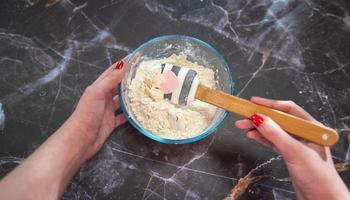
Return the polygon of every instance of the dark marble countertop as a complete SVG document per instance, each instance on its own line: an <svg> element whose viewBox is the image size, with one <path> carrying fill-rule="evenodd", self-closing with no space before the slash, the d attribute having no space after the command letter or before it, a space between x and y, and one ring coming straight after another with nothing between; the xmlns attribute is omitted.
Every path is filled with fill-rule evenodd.
<svg viewBox="0 0 350 200"><path fill-rule="evenodd" d="M49 0L45 1L33 0L1 0L0 5L0 98L4 114L0 110L0 175L4 175L16 166L45 140L68 118L84 89L110 64L125 56L146 40L163 34L184 34L207 41L221 52L232 67L236 95L246 98L256 95L278 99L290 99L301 105L316 118L328 126L336 128L340 135L340 141L332 149L335 163L343 163L338 171L346 184L350 187L350 174L346 167L350 160L349 146L350 118L350 4L347 0L328 1L324 0L266 0L262 1L228 0L182 0L178 1L162 0L78 0ZM213 135L196 143L183 145L168 145L155 142L138 133L129 123L118 128L97 155L80 169L65 192L63 199L224 199L240 179L252 171L258 176L239 199L295 199L295 194L288 178L288 173L281 158L272 151L246 139L244 133L233 126L237 116L229 115L220 129Z"/></svg>

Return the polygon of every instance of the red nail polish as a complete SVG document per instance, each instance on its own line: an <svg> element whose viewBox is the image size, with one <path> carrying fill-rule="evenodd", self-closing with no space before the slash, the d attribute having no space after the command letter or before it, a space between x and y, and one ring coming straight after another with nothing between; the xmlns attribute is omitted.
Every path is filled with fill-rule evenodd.
<svg viewBox="0 0 350 200"><path fill-rule="evenodd" d="M117 69L122 69L124 65L124 61L123 60L119 60L121 61L118 61L115 67Z"/></svg>
<svg viewBox="0 0 350 200"><path fill-rule="evenodd" d="M255 126L259 127L258 126L262 124L264 120L263 119L260 115L256 114L252 115L250 119L255 125Z"/></svg>

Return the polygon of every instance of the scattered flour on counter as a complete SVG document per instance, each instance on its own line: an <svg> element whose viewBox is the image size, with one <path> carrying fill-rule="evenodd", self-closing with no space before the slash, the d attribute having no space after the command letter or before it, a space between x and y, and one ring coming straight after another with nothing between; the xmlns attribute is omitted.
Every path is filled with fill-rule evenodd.
<svg viewBox="0 0 350 200"><path fill-rule="evenodd" d="M130 104L131 109L139 123L147 130L160 137L172 139L181 139L190 138L198 135L210 125L218 108L206 103L196 100L186 106L181 106L170 103L168 100L163 99L163 93L158 89L163 80L162 78L160 66L161 63L168 63L183 67L187 67L196 71L201 84L205 85L211 88L215 88L214 70L210 69L192 62L188 61L184 55L173 55L165 59L144 61L140 63L133 80L128 88L129 92Z"/></svg>

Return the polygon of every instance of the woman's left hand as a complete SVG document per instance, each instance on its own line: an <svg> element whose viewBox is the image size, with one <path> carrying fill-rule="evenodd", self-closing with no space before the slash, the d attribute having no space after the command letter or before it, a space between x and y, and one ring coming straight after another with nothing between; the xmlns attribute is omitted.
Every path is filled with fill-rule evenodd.
<svg viewBox="0 0 350 200"><path fill-rule="evenodd" d="M117 93L117 86L123 78L125 71L124 61L120 61L110 67L98 77L98 79L86 89L79 102L76 109L66 122L39 147L35 152L25 159L23 163L17 167L4 178L0 182L0 199L59 199L64 191L71 178L83 163L94 155L101 147L113 130L120 125L126 122L126 118L122 114L115 116L115 112L119 107L119 102L116 97Z"/></svg>
<svg viewBox="0 0 350 200"><path fill-rule="evenodd" d="M124 61L120 61L110 67L104 72L98 78L94 83L87 87L80 100L75 111L73 113L62 128L69 126L78 131L77 134L82 134L83 138L87 141L89 147L86 152L85 159L89 159L91 157L98 151L114 129L127 121L127 120L123 114L115 115L115 112L120 106L117 93L117 86L123 78L125 70L124 69Z"/></svg>

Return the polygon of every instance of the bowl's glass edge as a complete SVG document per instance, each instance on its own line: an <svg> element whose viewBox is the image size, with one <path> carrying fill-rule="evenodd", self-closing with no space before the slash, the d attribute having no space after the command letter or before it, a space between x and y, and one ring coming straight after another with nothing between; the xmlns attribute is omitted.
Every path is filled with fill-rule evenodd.
<svg viewBox="0 0 350 200"><path fill-rule="evenodd" d="M220 126L222 124L228 113L226 110L219 120L210 128L205 132L195 137L184 139L169 139L160 137L155 135L144 129L134 122L134 121L130 116L127 110L124 102L122 98L122 91L121 84L119 84L118 89L119 99L122 111L126 116L129 122L141 133L149 138L162 143L173 144L182 144L195 142L204 138L215 132ZM162 35L164 36L159 36L151 39L141 45L130 54L127 56L126 63L129 63L130 59L141 49L145 46L152 42L159 40L170 38L183 38L193 40L207 47L218 56L218 57L226 67L228 71L231 88L231 94L234 95L234 83L231 69L230 67L222 55L213 47L209 44L199 39L190 36L180 35Z"/></svg>

